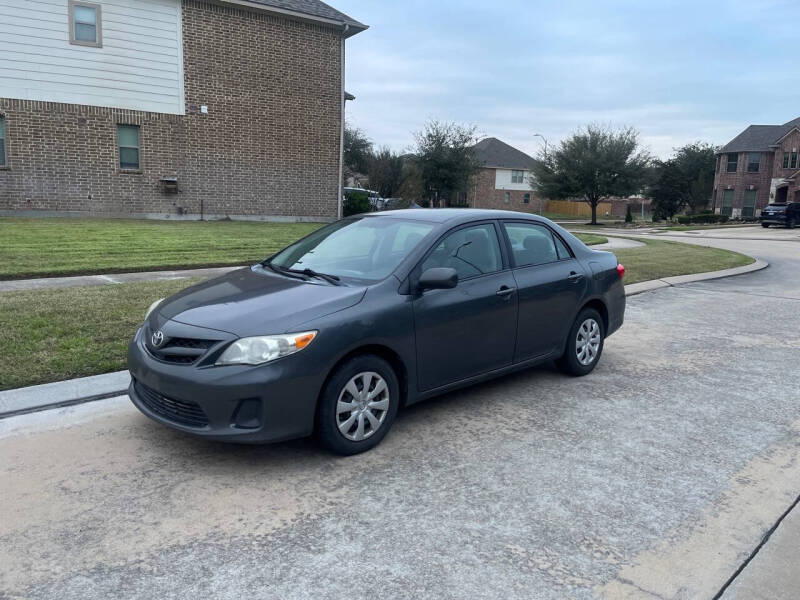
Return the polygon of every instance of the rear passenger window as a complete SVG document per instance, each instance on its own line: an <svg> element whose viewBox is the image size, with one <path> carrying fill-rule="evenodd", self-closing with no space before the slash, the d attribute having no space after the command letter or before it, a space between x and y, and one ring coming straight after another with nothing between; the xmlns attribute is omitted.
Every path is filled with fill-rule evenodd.
<svg viewBox="0 0 800 600"><path fill-rule="evenodd" d="M566 245L556 234L553 235L555 242L559 259L562 260L573 258L569 250Z"/></svg>
<svg viewBox="0 0 800 600"><path fill-rule="evenodd" d="M559 255L553 235L546 227L534 224L514 223L503 223L511 243L512 251L516 267L549 263L559 261ZM561 242L562 250L569 257L568 251Z"/></svg>
<svg viewBox="0 0 800 600"><path fill-rule="evenodd" d="M455 269L460 279L496 272L502 270L502 261L499 243L494 226L489 224L460 229L448 235L440 242L422 264L423 272L429 268L440 267L449 267Z"/></svg>

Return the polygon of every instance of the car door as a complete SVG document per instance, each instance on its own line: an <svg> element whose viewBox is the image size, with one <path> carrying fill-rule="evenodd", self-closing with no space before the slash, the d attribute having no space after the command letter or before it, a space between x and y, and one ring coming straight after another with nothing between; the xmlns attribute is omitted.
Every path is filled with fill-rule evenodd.
<svg viewBox="0 0 800 600"><path fill-rule="evenodd" d="M561 238L546 225L532 222L505 221L502 226L506 236L518 293L518 324L514 362L519 362L544 356L560 350L588 286L588 275Z"/></svg>
<svg viewBox="0 0 800 600"><path fill-rule="evenodd" d="M437 241L412 275L412 283L427 269L435 267L450 267L455 269L459 276L457 287L450 289L428 290L416 293L413 302L416 338L418 385L421 391L426 391L512 364L515 343L517 310L516 287L500 242L500 230L493 221L455 228Z"/></svg>

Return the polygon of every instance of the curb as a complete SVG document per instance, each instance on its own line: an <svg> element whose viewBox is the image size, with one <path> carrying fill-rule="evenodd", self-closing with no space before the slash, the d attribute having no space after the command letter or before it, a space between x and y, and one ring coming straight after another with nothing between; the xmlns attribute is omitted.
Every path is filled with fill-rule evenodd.
<svg viewBox="0 0 800 600"><path fill-rule="evenodd" d="M755 262L744 266L710 272L676 276L630 284L625 286L625 295L627 297L650 291L667 287L673 287L678 285L723 278L746 274L764 269L769 266L769 262L759 259L755 259Z"/></svg>
<svg viewBox="0 0 800 600"><path fill-rule="evenodd" d="M116 372L68 380L3 391L0 392L0 419L28 413L109 398L126 394L130 379L129 371Z"/></svg>
<svg viewBox="0 0 800 600"><path fill-rule="evenodd" d="M125 370L111 373L9 390L0 392L0 419L56 408L121 396L126 394L130 379L129 371ZM739 275L761 270L770 265L765 261L757 259L754 263L740 267L712 272L670 277L627 285L624 292L627 297L658 289L689 283Z"/></svg>

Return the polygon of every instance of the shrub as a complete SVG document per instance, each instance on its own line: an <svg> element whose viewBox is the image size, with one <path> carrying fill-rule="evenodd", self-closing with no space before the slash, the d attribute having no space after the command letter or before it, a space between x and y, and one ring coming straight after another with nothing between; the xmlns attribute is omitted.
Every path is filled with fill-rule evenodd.
<svg viewBox="0 0 800 600"><path fill-rule="evenodd" d="M692 224L706 224L725 223L730 219L727 215L710 213L700 213L702 214L690 215L682 215L677 217L678 222L685 225Z"/></svg>
<svg viewBox="0 0 800 600"><path fill-rule="evenodd" d="M348 216L368 212L372 210L369 194L367 191L355 190L349 190L345 192L345 196L343 200L343 216Z"/></svg>

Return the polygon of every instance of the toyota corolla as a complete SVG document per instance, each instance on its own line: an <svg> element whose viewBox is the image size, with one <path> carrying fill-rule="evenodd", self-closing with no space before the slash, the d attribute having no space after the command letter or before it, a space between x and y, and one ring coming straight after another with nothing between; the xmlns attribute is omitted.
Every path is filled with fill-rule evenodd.
<svg viewBox="0 0 800 600"><path fill-rule="evenodd" d="M375 446L385 437L400 408L463 386L552 360L567 374L588 375L600 360L605 339L622 325L625 307L624 270L612 253L590 249L564 229L541 217L514 212L461 209L416 210L359 215L325 226L260 263L199 284L152 305L129 347L130 399L146 416L175 429L213 439L253 443L272 442L315 434L324 446L340 454L355 454Z"/></svg>

